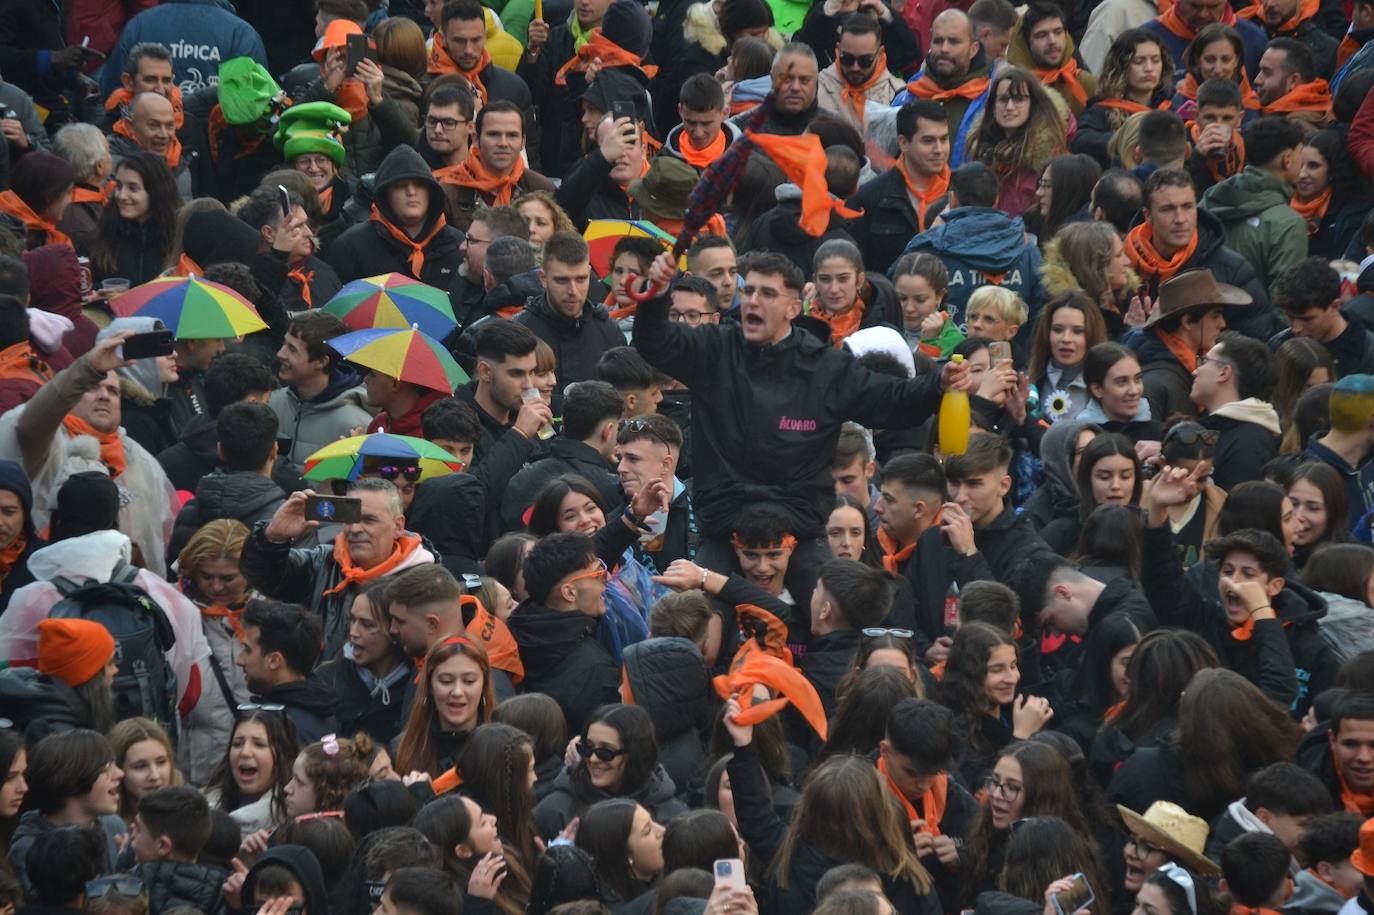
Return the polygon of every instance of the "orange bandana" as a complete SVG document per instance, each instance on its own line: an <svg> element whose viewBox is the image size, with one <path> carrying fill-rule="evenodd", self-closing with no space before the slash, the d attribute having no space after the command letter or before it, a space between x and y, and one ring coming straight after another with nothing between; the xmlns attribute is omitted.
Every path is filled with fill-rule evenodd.
<svg viewBox="0 0 1374 915"><path fill-rule="evenodd" d="M287 275L288 279L298 284L301 291L301 297L308 309L313 307L310 284L314 281L314 271L307 272L300 269L293 269L288 271Z"/></svg>
<svg viewBox="0 0 1374 915"><path fill-rule="evenodd" d="M941 102L959 98L971 100L978 98L986 91L989 84L988 77L979 77L968 80L959 86L949 89L942 88L928 75L923 75L918 79L910 82L907 87L910 93L920 98Z"/></svg>
<svg viewBox="0 0 1374 915"><path fill-rule="evenodd" d="M1087 106L1087 93L1078 78L1079 68L1072 56L1068 56L1065 63L1061 67L1048 69L1033 68L1032 71L1043 85L1049 87L1062 81L1070 94L1079 107Z"/></svg>
<svg viewBox="0 0 1374 915"><path fill-rule="evenodd" d="M810 316L825 324L831 328L831 343L833 347L839 348L845 339L860 328L865 309L862 300L858 300L851 308L840 314L836 315L827 311L822 307L815 307L809 312Z"/></svg>
<svg viewBox="0 0 1374 915"><path fill-rule="evenodd" d="M318 197L321 209L323 213L328 214L333 210L333 197L334 187L332 183L322 191L318 192Z"/></svg>
<svg viewBox="0 0 1374 915"><path fill-rule="evenodd" d="M704 169L723 153L727 145L725 132L722 128L714 141L703 148L699 149L693 146L689 137L684 130L679 136L679 153L686 162L699 169Z"/></svg>
<svg viewBox="0 0 1374 915"><path fill-rule="evenodd" d="M1237 625L1228 623L1231 627L1230 635L1234 640L1242 642L1252 641L1255 622L1253 617L1247 617L1244 623Z"/></svg>
<svg viewBox="0 0 1374 915"><path fill-rule="evenodd" d="M939 824L943 818L947 802L948 788L948 776L944 773L937 774L932 780L930 789L923 794L921 800L924 816L919 815L912 804L900 790L891 777L885 759L880 756L877 763L878 770L882 774L889 789L901 803L907 814L909 823L921 820L924 824L919 831L926 834L937 837L941 835Z"/></svg>
<svg viewBox="0 0 1374 915"><path fill-rule="evenodd" d="M865 103L868 91L880 82L887 73L887 58L885 50L881 50L878 56L873 73L863 84L856 86L849 83L840 68L838 52L833 66L842 88L842 99L848 103L858 125L862 128L865 122Z"/></svg>
<svg viewBox="0 0 1374 915"><path fill-rule="evenodd" d="M1268 34L1273 37L1293 32L1302 22L1312 18L1319 10L1320 0L1302 0L1296 13ZM1263 8L1261 3L1256 3L1250 6L1237 10L1235 15L1241 19L1258 20L1260 25L1268 32L1268 27L1263 18Z"/></svg>
<svg viewBox="0 0 1374 915"><path fill-rule="evenodd" d="M1338 765L1336 771L1341 789L1341 800L1343 809L1348 812L1355 813L1367 818L1374 815L1374 794L1359 794L1348 786Z"/></svg>
<svg viewBox="0 0 1374 915"><path fill-rule="evenodd" d="M751 132L747 135L783 172L788 179L802 189L802 214L798 224L811 237L820 237L829 226L832 212L846 218L856 218L863 215L862 211L849 210L843 201L830 195L825 179L826 165L825 153L817 136L809 133L793 136L769 134L755 134Z"/></svg>
<svg viewBox="0 0 1374 915"><path fill-rule="evenodd" d="M457 165L444 167L433 172L435 178L442 183L471 188L480 193L495 196L490 206L501 206L510 204L518 184L525 172L525 166L522 158L517 155L510 173L505 176L494 174L482 161L479 148L473 146L465 160Z"/></svg>
<svg viewBox="0 0 1374 915"><path fill-rule="evenodd" d="M7 577L16 562L22 555L27 546L27 540L22 531L10 545L0 551L0 581Z"/></svg>
<svg viewBox="0 0 1374 915"><path fill-rule="evenodd" d="M1171 106L1171 100L1166 100L1160 103L1157 109L1128 99L1116 98L1100 98L1095 106L1123 111L1129 115L1154 110L1168 110Z"/></svg>
<svg viewBox="0 0 1374 915"><path fill-rule="evenodd" d="M918 233L926 231L926 212L931 205L948 192L951 174L949 167L945 166L942 172L927 179L926 189L922 190L917 188L906 168L904 159L899 156L895 163L895 167L903 179L910 197L914 199L917 209L917 217Z"/></svg>
<svg viewBox="0 0 1374 915"><path fill-rule="evenodd" d="M104 104L105 111L109 112L120 111L132 101L134 93L127 89L121 87L113 92L106 100ZM184 124L183 98L179 87L172 85L169 100L174 108L174 121L175 127L179 132ZM123 120L122 116L117 120Z"/></svg>
<svg viewBox="0 0 1374 915"><path fill-rule="evenodd" d="M1336 59L1336 69L1339 71L1350 58L1362 48L1363 44L1355 39L1351 34L1347 33L1342 38L1337 50Z"/></svg>
<svg viewBox="0 0 1374 915"><path fill-rule="evenodd" d="M86 435L96 439L100 445L100 454L102 462L108 467L113 478L118 478L127 468L125 447L118 430L108 433L100 432L83 419L69 413L63 420L64 427L70 436Z"/></svg>
<svg viewBox="0 0 1374 915"><path fill-rule="evenodd" d="M1196 250L1199 238L1195 232L1186 247L1176 252L1172 257L1165 259L1156 250L1153 244L1153 233L1151 224L1147 221L1137 226L1128 233L1125 242L1126 253L1139 274L1145 279L1156 284L1161 284L1174 276L1192 256Z"/></svg>
<svg viewBox="0 0 1374 915"><path fill-rule="evenodd" d="M432 75L455 74L459 72L457 65L449 56L441 40L437 36L431 40L431 45L427 63L427 73Z"/></svg>
<svg viewBox="0 0 1374 915"><path fill-rule="evenodd" d="M713 680L715 691L723 699L737 698L742 708L737 721L745 725L760 723L783 709L790 702L822 739L826 739L828 732L824 709L814 687L790 662L766 653L752 637L740 646L727 674L716 676ZM753 688L762 684L771 692L782 696L766 701L755 701Z"/></svg>
<svg viewBox="0 0 1374 915"><path fill-rule="evenodd" d="M1156 326L1153 330L1155 334L1166 346L1187 372L1191 375L1197 366L1197 354L1179 334Z"/></svg>
<svg viewBox="0 0 1374 915"><path fill-rule="evenodd" d="M1197 31L1188 24L1178 12L1176 6L1171 5L1167 10L1162 10L1157 20L1164 28L1176 36L1185 40L1190 41L1196 37ZM1221 21L1225 25L1234 26L1236 21L1236 15L1229 3L1224 5Z"/></svg>
<svg viewBox="0 0 1374 915"><path fill-rule="evenodd" d="M232 609L219 605L201 608L201 616L215 619L227 619L237 639L242 642L245 636L241 620L243 609Z"/></svg>
<svg viewBox="0 0 1374 915"><path fill-rule="evenodd" d="M915 541L906 547L901 547L886 531L879 527L877 531L877 541L883 552L882 563L884 570L894 575L900 574L900 565L911 557L917 544Z"/></svg>
<svg viewBox="0 0 1374 915"><path fill-rule="evenodd" d="M88 187L78 184L73 188L72 204L98 203L102 206L106 205L114 188L113 180L107 180L104 186L98 189Z"/></svg>
<svg viewBox="0 0 1374 915"><path fill-rule="evenodd" d="M181 141L174 135L165 154L165 161L169 168L175 170L179 164L182 151ZM131 127L127 118L121 118L114 123L113 132L133 140L137 144L137 139Z"/></svg>
<svg viewBox="0 0 1374 915"><path fill-rule="evenodd" d="M659 71L656 66L643 64L642 59L603 35L602 30L598 27L592 31L587 41L577 49L575 55L560 67L555 75L555 84L561 86L566 84L566 75L569 71L578 72L585 71L592 61L600 58L602 69L623 66L638 67L647 77L652 78Z"/></svg>
<svg viewBox="0 0 1374 915"><path fill-rule="evenodd" d="M1290 207L1308 222L1308 234L1313 235L1319 230L1321 223L1328 211L1333 189L1329 185L1321 194L1307 202L1300 201L1296 195L1290 199Z"/></svg>
<svg viewBox="0 0 1374 915"><path fill-rule="evenodd" d="M59 230L53 222L36 213L12 190L5 190L0 195L0 212L7 213L22 222L26 231L43 232L45 244L64 244L72 246L72 242L69 236Z"/></svg>
<svg viewBox="0 0 1374 915"><path fill-rule="evenodd" d="M1258 111L1261 107L1260 101L1251 84L1248 76L1242 67L1238 84L1242 97L1242 107L1248 110ZM1177 88L1177 93L1186 99L1196 101L1199 84L1197 78L1191 73L1187 73Z"/></svg>
<svg viewBox="0 0 1374 915"><path fill-rule="evenodd" d="M424 238L416 240L411 238L407 233L397 227L381 214L375 203L371 209L369 221L376 222L385 227L393 237L411 250L408 261L413 279L420 279L425 259L425 247L447 224L444 216L440 214L434 226Z"/></svg>
<svg viewBox="0 0 1374 915"><path fill-rule="evenodd" d="M396 540L391 555L381 563L369 569L358 568L354 563L347 549L347 537L341 533L335 539L333 557L340 569L343 579L338 585L321 593L326 597L343 591L351 585L364 585L376 579L384 577L393 571L421 546L421 538L417 534L405 532Z"/></svg>
<svg viewBox="0 0 1374 915"><path fill-rule="evenodd" d="M488 91L480 77L480 73L493 62L488 51L484 48L483 53L476 67L470 71L462 69L455 61L453 70L463 76L474 88L477 92L483 105L488 102Z"/></svg>
<svg viewBox="0 0 1374 915"><path fill-rule="evenodd" d="M1332 98L1328 82L1322 78L1302 84L1263 109L1265 115L1277 113L1309 112L1324 113L1330 116L1332 104Z"/></svg>

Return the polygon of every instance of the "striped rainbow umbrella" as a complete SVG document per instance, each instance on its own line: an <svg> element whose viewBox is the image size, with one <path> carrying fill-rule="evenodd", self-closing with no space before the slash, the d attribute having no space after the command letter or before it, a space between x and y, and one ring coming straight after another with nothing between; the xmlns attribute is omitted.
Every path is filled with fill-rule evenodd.
<svg viewBox="0 0 1374 915"><path fill-rule="evenodd" d="M373 433L344 439L328 444L309 456L304 463L304 478L313 481L340 479L354 480L371 468L390 463L400 466L417 466L421 472L417 482L463 470L463 464L442 448L424 439L388 433Z"/></svg>
<svg viewBox="0 0 1374 915"><path fill-rule="evenodd" d="M347 284L323 306L323 310L338 317L353 330L373 328L407 328L415 326L431 337L442 340L458 325L447 293L441 290L398 273L387 273L352 281Z"/></svg>
<svg viewBox="0 0 1374 915"><path fill-rule="evenodd" d="M157 278L113 298L110 303L111 310L118 317L138 316L159 319L172 331L177 339L223 339L238 338L266 329L266 324L251 303L230 287L194 276Z"/></svg>
<svg viewBox="0 0 1374 915"><path fill-rule="evenodd" d="M674 237L654 224L645 220L605 219L592 219L582 234L588 244L591 266L598 276L609 277L612 266L611 259L615 245L623 237L640 237L655 240L666 250L670 250L674 242Z"/></svg>
<svg viewBox="0 0 1374 915"><path fill-rule="evenodd" d="M451 395L458 385L465 383L470 379L443 345L413 326L407 329L374 328L357 331L331 339L328 344L348 361L387 376Z"/></svg>

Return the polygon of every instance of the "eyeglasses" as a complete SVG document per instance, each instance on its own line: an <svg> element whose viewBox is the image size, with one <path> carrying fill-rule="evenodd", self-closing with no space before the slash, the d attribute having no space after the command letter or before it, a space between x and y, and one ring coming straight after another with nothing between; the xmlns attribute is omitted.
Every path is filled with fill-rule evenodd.
<svg viewBox="0 0 1374 915"><path fill-rule="evenodd" d="M846 68L853 68L868 69L874 65L878 56L877 54L856 55L846 52L840 52L839 57L842 66Z"/></svg>
<svg viewBox="0 0 1374 915"><path fill-rule="evenodd" d="M566 580L570 584L582 580L596 578L604 580L608 577L609 571L605 561L598 558L597 563L597 568L574 575Z"/></svg>
<svg viewBox="0 0 1374 915"><path fill-rule="evenodd" d="M586 740L580 740L576 746L576 751L582 759L587 760L594 756L598 761L609 762L629 752L626 748L614 748L595 745Z"/></svg>
<svg viewBox="0 0 1374 915"><path fill-rule="evenodd" d="M908 629L869 627L861 630L862 635L869 638L880 638L885 636L889 636L900 639L911 639L914 635L913 631Z"/></svg>
<svg viewBox="0 0 1374 915"><path fill-rule="evenodd" d="M98 898L104 895L112 889L120 895L132 897L143 895L144 889L144 883L142 879L136 877L122 876L107 876L85 882L85 895L89 898Z"/></svg>
<svg viewBox="0 0 1374 915"><path fill-rule="evenodd" d="M383 479L394 482L401 476L408 482L413 483L417 481L421 474L421 468L417 465L407 465L403 466L391 465L377 467L375 473Z"/></svg>
<svg viewBox="0 0 1374 915"><path fill-rule="evenodd" d="M473 237L471 234L466 234L459 246L465 245L470 246L489 245L492 241L492 239L485 239Z"/></svg>
<svg viewBox="0 0 1374 915"><path fill-rule="evenodd" d="M1022 785L1012 782L1005 782L994 775L989 775L984 781L983 785L984 789L989 795L998 794L1006 801L1013 802L1019 797L1023 789Z"/></svg>
<svg viewBox="0 0 1374 915"><path fill-rule="evenodd" d="M460 125L468 123L467 119L447 118L437 118L430 116L426 116L425 121L426 127L432 130L436 129L440 129L446 132L454 130Z"/></svg>
<svg viewBox="0 0 1374 915"><path fill-rule="evenodd" d="M692 326L698 325L713 312L705 312L692 309L686 310L670 309L668 317L670 321L676 323L682 323Z"/></svg>
<svg viewBox="0 0 1374 915"><path fill-rule="evenodd" d="M1152 844L1133 834L1126 838L1125 843L1127 845L1134 846L1136 850L1141 857L1147 857L1154 853L1169 854L1167 850Z"/></svg>
<svg viewBox="0 0 1374 915"><path fill-rule="evenodd" d="M1204 354L1197 357L1195 365L1199 368L1210 363L1221 366L1234 366L1230 361L1214 357L1210 357Z"/></svg>
<svg viewBox="0 0 1374 915"><path fill-rule="evenodd" d="M236 706L236 711L240 713L248 714L259 712L274 714L278 714L284 712L286 708L283 704L244 703Z"/></svg>
<svg viewBox="0 0 1374 915"><path fill-rule="evenodd" d="M1030 101L1029 95L1023 95L1019 96L1010 94L1005 94L998 97L997 104L1008 107L1018 107L1024 104L1028 105Z"/></svg>

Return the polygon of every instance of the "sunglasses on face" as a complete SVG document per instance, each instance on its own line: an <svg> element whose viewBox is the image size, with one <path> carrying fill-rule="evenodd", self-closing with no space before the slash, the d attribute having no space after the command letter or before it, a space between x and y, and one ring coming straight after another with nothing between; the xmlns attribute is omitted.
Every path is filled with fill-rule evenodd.
<svg viewBox="0 0 1374 915"><path fill-rule="evenodd" d="M873 66L877 59L877 54L856 55L846 52L840 52L839 57L842 66L846 68L854 68L867 69Z"/></svg>
<svg viewBox="0 0 1374 915"><path fill-rule="evenodd" d="M623 748L617 749L609 747L595 745L584 739L578 742L575 749L582 759L587 760L593 757L602 762L610 762L620 756L629 752Z"/></svg>
<svg viewBox="0 0 1374 915"><path fill-rule="evenodd" d="M603 580L608 577L609 571L604 560L598 559L598 567L572 576L567 579L568 583L573 583L582 580L595 578L599 578Z"/></svg>
<svg viewBox="0 0 1374 915"><path fill-rule="evenodd" d="M405 482L415 483L421 475L421 468L416 465L384 465L378 467L375 471L377 475L386 480L394 483L399 478L404 478Z"/></svg>

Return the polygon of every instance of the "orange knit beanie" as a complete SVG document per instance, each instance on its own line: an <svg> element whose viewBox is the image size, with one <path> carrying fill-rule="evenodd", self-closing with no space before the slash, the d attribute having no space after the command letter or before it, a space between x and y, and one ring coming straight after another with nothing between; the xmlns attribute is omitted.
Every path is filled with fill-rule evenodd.
<svg viewBox="0 0 1374 915"><path fill-rule="evenodd" d="M107 629L99 623L81 619L45 619L38 622L38 672L61 679L71 687L77 687L98 675L114 655L116 644Z"/></svg>

